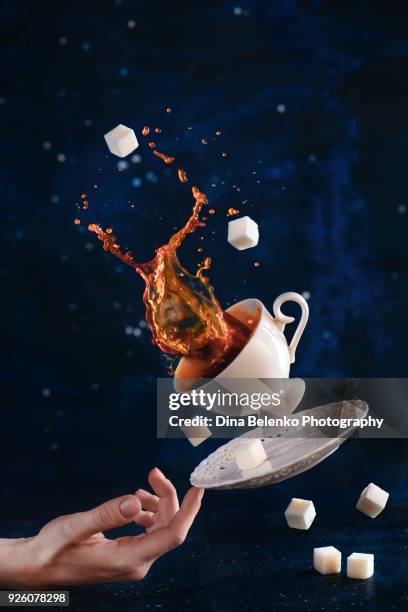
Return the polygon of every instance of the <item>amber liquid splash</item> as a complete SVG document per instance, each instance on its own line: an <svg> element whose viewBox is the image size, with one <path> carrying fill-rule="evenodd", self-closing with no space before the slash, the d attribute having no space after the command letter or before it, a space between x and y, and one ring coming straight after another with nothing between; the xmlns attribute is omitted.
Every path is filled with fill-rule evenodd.
<svg viewBox="0 0 408 612"><path fill-rule="evenodd" d="M137 263L129 251L123 253L110 227L104 231L98 224L92 224L87 228L96 234L103 243L104 250L109 251L125 263L133 267L144 279L146 286L143 297L146 308L146 318L152 330L152 341L165 353L182 357L191 357L185 364L188 371L182 373L183 376L195 376L212 377L225 368L235 357L246 343L251 331L233 317L223 312L214 294L213 289L204 273L210 266L210 258L206 258L195 274L191 274L180 262L176 253L186 236L205 224L199 217L202 206L207 204L206 196L196 186L192 190L195 202L192 213L185 225L171 237L168 243L158 248L154 258L149 262L142 264Z"/></svg>

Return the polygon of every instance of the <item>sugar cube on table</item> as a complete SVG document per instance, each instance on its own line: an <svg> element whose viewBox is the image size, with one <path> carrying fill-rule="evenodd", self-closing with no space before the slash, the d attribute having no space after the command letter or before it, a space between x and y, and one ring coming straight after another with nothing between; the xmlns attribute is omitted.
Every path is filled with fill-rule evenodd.
<svg viewBox="0 0 408 612"><path fill-rule="evenodd" d="M205 426L187 426L183 425L181 428L184 434L192 445L195 447L199 446L202 443L212 435L211 431Z"/></svg>
<svg viewBox="0 0 408 612"><path fill-rule="evenodd" d="M293 498L285 511L285 517L289 527L297 529L308 530L315 519L316 513L314 505L312 501L297 498Z"/></svg>
<svg viewBox="0 0 408 612"><path fill-rule="evenodd" d="M240 445L235 448L233 452L235 460L240 470L247 470L255 468L261 464L267 459L267 455L260 439L248 439L240 441Z"/></svg>
<svg viewBox="0 0 408 612"><path fill-rule="evenodd" d="M389 497L389 493L388 493L373 483L370 483L362 492L357 503L356 508L363 513L372 518L377 517L385 507Z"/></svg>
<svg viewBox="0 0 408 612"><path fill-rule="evenodd" d="M232 220L228 225L228 242L238 250L243 250L254 247L258 244L259 238L259 232L257 223L247 216Z"/></svg>
<svg viewBox="0 0 408 612"><path fill-rule="evenodd" d="M125 157L134 151L139 145L134 131L130 128L122 124L118 124L117 126L104 135L105 140L111 153L121 158Z"/></svg>
<svg viewBox="0 0 408 612"><path fill-rule="evenodd" d="M314 569L320 573L325 575L330 574L340 573L341 569L341 552L333 546L322 547L314 548L313 559L313 565Z"/></svg>
<svg viewBox="0 0 408 612"><path fill-rule="evenodd" d="M374 554L356 553L352 553L347 559L347 577L355 579L365 579L369 578L373 575L374 571Z"/></svg>

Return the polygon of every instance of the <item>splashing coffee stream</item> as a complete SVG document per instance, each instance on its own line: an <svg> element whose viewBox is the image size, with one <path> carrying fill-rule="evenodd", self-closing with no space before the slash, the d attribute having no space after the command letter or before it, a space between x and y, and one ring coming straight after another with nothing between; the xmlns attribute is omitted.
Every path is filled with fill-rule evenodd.
<svg viewBox="0 0 408 612"><path fill-rule="evenodd" d="M203 349L214 342L218 344L214 357L218 360L230 345L230 328L225 319L224 314L215 296L214 291L204 273L210 266L211 260L208 256L193 276L181 265L176 252L187 235L204 226L204 222L199 218L202 206L207 204L207 197L195 185L192 189L195 202L191 215L184 226L171 237L168 243L158 248L154 258L146 263L140 264L135 261L130 251L122 252L115 235L104 231L98 224L92 224L87 228L96 234L103 244L103 248L134 268L142 277L146 284L143 298L146 308L146 318L152 329L153 343L157 344L163 352L181 356L187 356Z"/></svg>
<svg viewBox="0 0 408 612"><path fill-rule="evenodd" d="M205 226L204 220L199 218L202 207L208 204L206 196L197 186L192 186L192 193L195 201L192 212L185 225L172 236L167 244L160 246L156 251L153 260L140 264L135 261L130 251L123 252L114 234L110 228L104 231L100 225L91 223L88 227L89 231L94 232L102 242L104 250L109 252L134 269L145 280L145 289L143 297L146 308L146 319L152 330L152 341L165 353L176 356L192 357L194 362L198 364L201 376L211 376L228 364L243 347L248 337L249 330L228 313L224 313L214 294L214 290L204 273L211 266L211 260L208 256L198 268L194 275L182 266L177 256L177 251L187 235L193 233L197 228ZM172 163L174 158L153 150L166 163ZM179 181L187 180L184 170L178 169ZM154 149L155 145L149 142L150 147Z"/></svg>

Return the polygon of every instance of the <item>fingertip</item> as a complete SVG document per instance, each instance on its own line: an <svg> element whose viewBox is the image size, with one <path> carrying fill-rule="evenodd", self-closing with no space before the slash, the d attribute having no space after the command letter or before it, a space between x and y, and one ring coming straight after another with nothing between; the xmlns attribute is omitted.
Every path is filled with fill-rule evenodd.
<svg viewBox="0 0 408 612"><path fill-rule="evenodd" d="M182 505L185 508L190 508L197 505L199 507L204 494L204 489L201 488L191 487L187 492L184 498Z"/></svg>
<svg viewBox="0 0 408 612"><path fill-rule="evenodd" d="M203 488L199 488L194 486L190 488L190 491L192 491L192 494L196 496L200 499L202 499L204 495L205 489Z"/></svg>
<svg viewBox="0 0 408 612"><path fill-rule="evenodd" d="M153 489L155 483L165 481L166 479L164 475L159 468L155 467L155 468L151 469L148 475L148 481L150 485L151 485Z"/></svg>
<svg viewBox="0 0 408 612"><path fill-rule="evenodd" d="M205 491L205 489L204 488L192 487L194 489L198 492L197 495L198 495L200 500L203 498Z"/></svg>
<svg viewBox="0 0 408 612"><path fill-rule="evenodd" d="M148 477L149 483L156 494L160 497L166 497L172 495L177 495L175 488L171 481L162 473L160 469L156 467L150 472Z"/></svg>
<svg viewBox="0 0 408 612"><path fill-rule="evenodd" d="M125 519L131 518L137 514L141 509L141 504L139 499L134 495L128 495L122 499L119 505L119 508L122 515Z"/></svg>
<svg viewBox="0 0 408 612"><path fill-rule="evenodd" d="M146 495L150 496L151 494L147 491L141 488L140 488L136 490L135 495L146 496Z"/></svg>
<svg viewBox="0 0 408 612"><path fill-rule="evenodd" d="M164 479L166 479L166 478L163 472L156 466L150 472L151 475L156 475Z"/></svg>

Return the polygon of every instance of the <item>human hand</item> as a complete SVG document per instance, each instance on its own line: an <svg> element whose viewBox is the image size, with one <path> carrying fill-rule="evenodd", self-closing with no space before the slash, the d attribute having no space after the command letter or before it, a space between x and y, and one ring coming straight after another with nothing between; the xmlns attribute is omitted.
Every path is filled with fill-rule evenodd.
<svg viewBox="0 0 408 612"><path fill-rule="evenodd" d="M180 507L174 485L156 468L149 473L148 480L155 494L140 489L133 495L126 495L106 502L90 511L59 517L46 524L36 536L27 539L13 540L0 540L0 583L12 586L35 587L57 585L71 585L130 580L136 581L144 578L154 561L183 542L199 510L204 490L193 487L188 491ZM102 532L134 522L146 528L145 532L137 536L126 536L111 540L104 536Z"/></svg>

